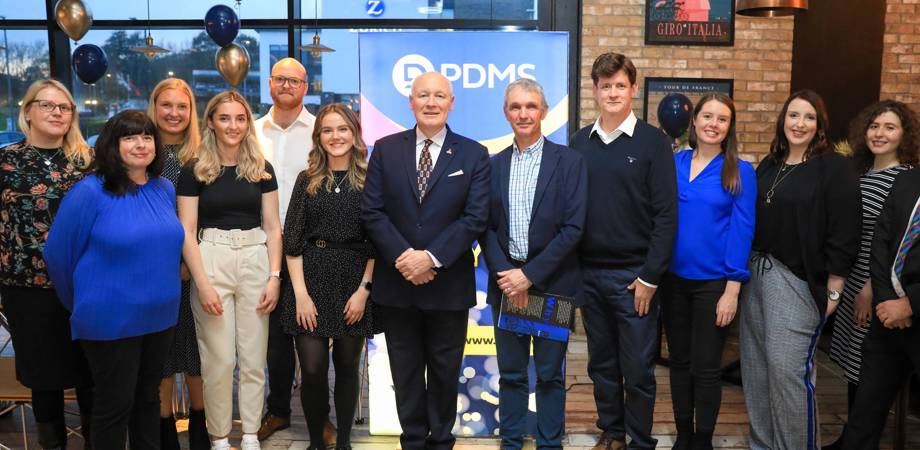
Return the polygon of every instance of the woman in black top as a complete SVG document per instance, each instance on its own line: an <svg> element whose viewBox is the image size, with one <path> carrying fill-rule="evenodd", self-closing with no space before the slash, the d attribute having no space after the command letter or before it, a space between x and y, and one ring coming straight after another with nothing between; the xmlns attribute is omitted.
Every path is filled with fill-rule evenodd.
<svg viewBox="0 0 920 450"><path fill-rule="evenodd" d="M91 376L82 350L71 337L70 313L62 306L49 279L42 253L48 233L62 199L69 190L88 173L92 155L80 132L73 98L66 88L56 80L35 81L28 89L20 104L18 126L26 136L25 142L9 145L0 152L0 241L0 294L15 350L16 379L31 390L32 408L37 424L40 446L45 449L65 448L67 439L64 418L64 389L77 387L77 397L80 405L84 442L89 443L90 417L93 396Z"/></svg>
<svg viewBox="0 0 920 450"><path fill-rule="evenodd" d="M259 450L260 446L257 436L263 407L268 330L268 314L275 308L280 288L281 240L277 185L272 167L263 157L255 134L251 110L243 97L235 91L224 91L210 100L204 113L203 139L196 158L184 167L179 176L177 193L179 216L186 233L183 256L193 278L191 301L200 353L208 431L212 437L212 450L230 450L228 436L232 428L234 369L239 357L239 408L242 425L242 450Z"/></svg>
<svg viewBox="0 0 920 450"><path fill-rule="evenodd" d="M207 450L211 447L206 428L200 362L195 325L190 302L190 275L184 262L180 267L180 277L182 281L179 317L175 330L174 341L163 371L163 379L160 386L161 448L165 450L179 450L179 446L172 401L176 373L182 373L189 393L189 415L188 434L190 450ZM178 78L167 78L156 85L151 93L147 113L157 126L165 152L164 166L161 176L171 181L175 187L182 166L194 158L201 141L194 95L186 82Z"/></svg>
<svg viewBox="0 0 920 450"><path fill-rule="evenodd" d="M310 449L324 449L323 428L329 411L328 386L329 339L333 342L333 361L335 365L335 402L338 434L336 449L350 449L350 433L359 391L359 362L366 338L372 336L373 310L368 302L374 262L372 249L360 219L360 201L367 169L367 149L361 138L361 131L357 116L342 104L330 104L318 111L312 136L315 150L310 153L308 169L300 173L295 185L285 221L284 248L291 280L284 293L282 323L286 332L294 335L304 380L301 390L301 400L310 435Z"/></svg>
<svg viewBox="0 0 920 450"><path fill-rule="evenodd" d="M752 449L813 449L819 447L819 434L815 382L814 354L818 336L826 318L836 307L857 252L859 232L859 208L856 176L849 160L834 151L827 139L828 120L823 101L814 91L803 90L789 97L777 119L775 136L769 154L757 168L758 192L755 231L751 260L751 279L741 292L741 358L745 397L750 423L750 445Z"/></svg>

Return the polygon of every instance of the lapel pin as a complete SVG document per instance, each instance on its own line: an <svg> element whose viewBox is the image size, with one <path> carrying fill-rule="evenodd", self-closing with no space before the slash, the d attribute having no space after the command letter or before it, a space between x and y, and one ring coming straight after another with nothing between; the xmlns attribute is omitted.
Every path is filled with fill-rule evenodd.
<svg viewBox="0 0 920 450"><path fill-rule="evenodd" d="M452 150L453 149L449 148L446 150L446 154L451 155L453 154Z"/></svg>

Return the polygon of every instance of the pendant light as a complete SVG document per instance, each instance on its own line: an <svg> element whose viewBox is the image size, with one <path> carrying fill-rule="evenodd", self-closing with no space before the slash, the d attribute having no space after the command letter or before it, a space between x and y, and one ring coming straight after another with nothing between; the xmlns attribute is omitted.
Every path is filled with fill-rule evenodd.
<svg viewBox="0 0 920 450"><path fill-rule="evenodd" d="M154 40L151 33L151 29L149 0L147 0L147 11L148 25L145 40L146 45L137 47L130 48L129 50L133 52L141 53L149 60L154 59L157 55L170 52L167 49L154 45Z"/></svg>
<svg viewBox="0 0 920 450"><path fill-rule="evenodd" d="M776 17L792 15L798 12L804 12L808 10L808 0L737 0L736 13L740 15L759 17Z"/></svg>
<svg viewBox="0 0 920 450"><path fill-rule="evenodd" d="M313 57L319 57L322 53L333 52L336 50L324 45L320 41L320 37L318 33L318 8L317 4L320 0L314 0L314 7L315 33L312 39L312 44L303 45L300 48L309 52Z"/></svg>

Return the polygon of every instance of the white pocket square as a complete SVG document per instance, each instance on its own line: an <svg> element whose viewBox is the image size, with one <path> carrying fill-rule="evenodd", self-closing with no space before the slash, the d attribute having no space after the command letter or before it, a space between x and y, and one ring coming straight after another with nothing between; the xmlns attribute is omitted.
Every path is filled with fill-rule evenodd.
<svg viewBox="0 0 920 450"><path fill-rule="evenodd" d="M463 175L463 173L462 169L448 175L448 177L451 177Z"/></svg>

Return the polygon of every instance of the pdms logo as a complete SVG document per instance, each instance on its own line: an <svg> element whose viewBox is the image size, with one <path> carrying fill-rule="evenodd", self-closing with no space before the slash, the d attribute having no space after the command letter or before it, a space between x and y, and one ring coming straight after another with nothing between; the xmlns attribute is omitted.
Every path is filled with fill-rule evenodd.
<svg viewBox="0 0 920 450"><path fill-rule="evenodd" d="M413 80L423 73L437 71L453 82L461 80L463 89L473 89L485 87L494 88L497 82L502 81L512 82L520 78L537 79L534 75L535 64L511 64L503 68L492 64L485 65L469 63L460 64L450 63L445 63L436 68L432 62L422 55L416 54L409 54L400 58L394 65L392 71L392 79L395 89L407 98L410 94Z"/></svg>

